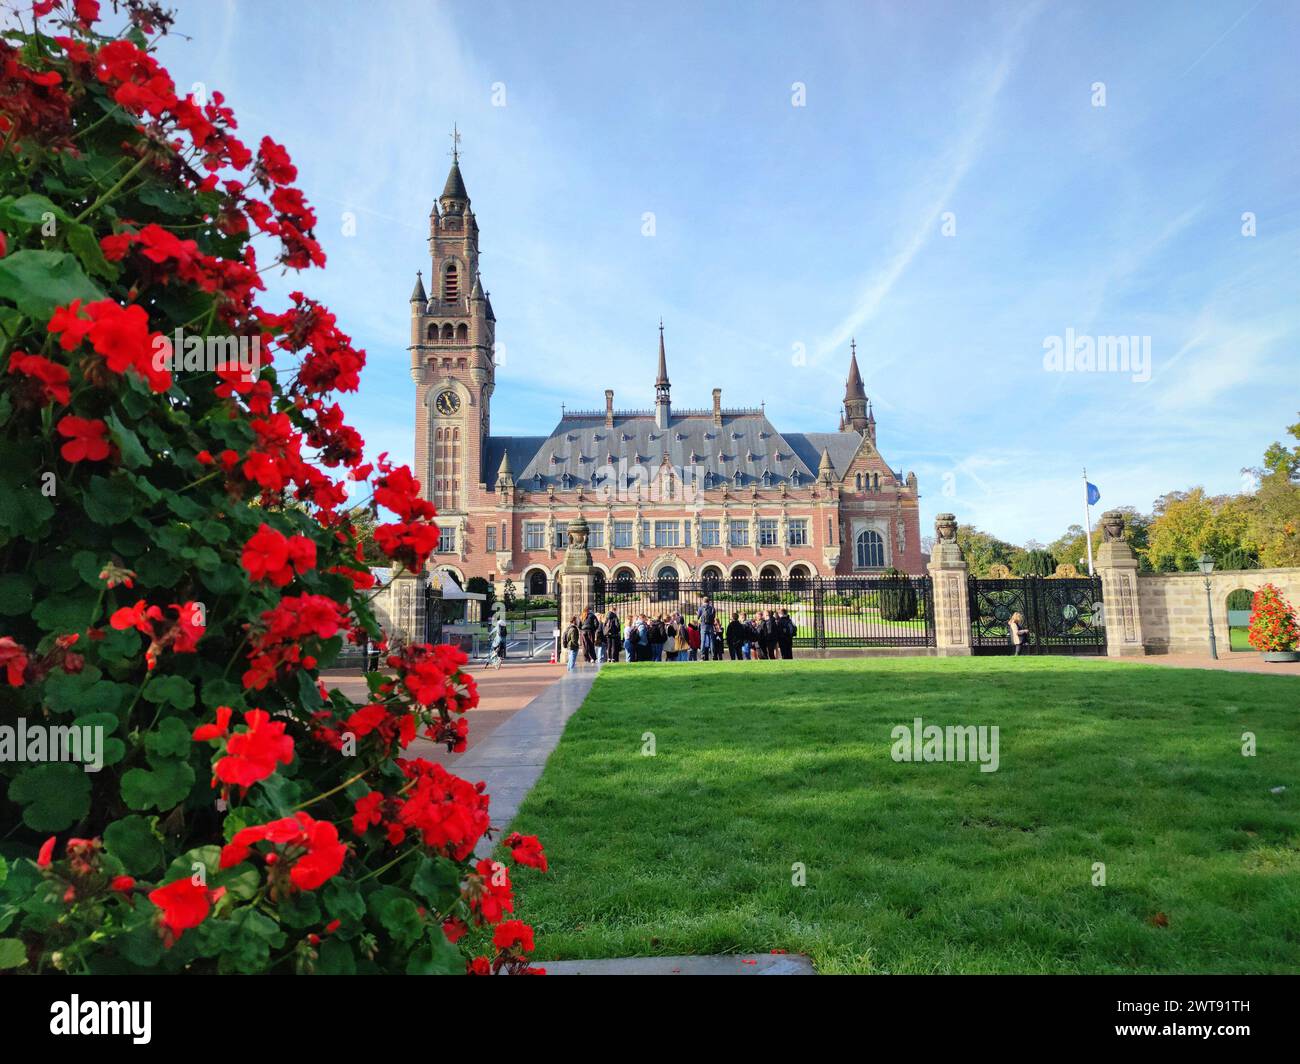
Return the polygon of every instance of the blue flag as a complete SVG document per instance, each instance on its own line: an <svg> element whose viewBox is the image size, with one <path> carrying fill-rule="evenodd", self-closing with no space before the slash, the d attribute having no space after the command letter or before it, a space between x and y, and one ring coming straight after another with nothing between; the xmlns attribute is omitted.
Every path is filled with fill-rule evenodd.
<svg viewBox="0 0 1300 1064"><path fill-rule="evenodd" d="M1090 482L1086 482L1086 491L1087 503L1089 506L1094 505L1100 500L1100 494L1098 488Z"/></svg>

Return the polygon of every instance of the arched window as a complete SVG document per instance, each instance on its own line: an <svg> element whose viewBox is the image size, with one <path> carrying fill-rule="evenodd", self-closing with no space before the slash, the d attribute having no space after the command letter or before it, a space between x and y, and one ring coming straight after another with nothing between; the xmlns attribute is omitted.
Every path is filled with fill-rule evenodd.
<svg viewBox="0 0 1300 1064"><path fill-rule="evenodd" d="M456 264L452 262L446 266L443 277L443 300L447 302L455 302L459 296L459 276Z"/></svg>
<svg viewBox="0 0 1300 1064"><path fill-rule="evenodd" d="M529 572L526 585L527 593L530 597L545 597L548 589L548 576L544 569L534 569Z"/></svg>
<svg viewBox="0 0 1300 1064"><path fill-rule="evenodd" d="M750 585L751 577L750 571L744 566L734 569L731 575L730 582L731 590L736 591L747 591Z"/></svg>
<svg viewBox="0 0 1300 1064"><path fill-rule="evenodd" d="M703 571L701 579L703 588L706 592L715 593L720 589L722 582L722 575L721 570L716 567L708 567Z"/></svg>
<svg viewBox="0 0 1300 1064"><path fill-rule="evenodd" d="M622 594L629 594L634 590L635 582L635 574L626 567L617 571L614 575L614 588L617 593Z"/></svg>
<svg viewBox="0 0 1300 1064"><path fill-rule="evenodd" d="M656 595L656 600L662 602L675 602L678 597L679 579L676 570L671 568L665 568L659 572L656 581L657 590Z"/></svg>
<svg viewBox="0 0 1300 1064"><path fill-rule="evenodd" d="M449 323L442 325L441 340L448 341L453 339L454 333L453 326Z"/></svg>
<svg viewBox="0 0 1300 1064"><path fill-rule="evenodd" d="M427 329L427 339L430 341L435 341L438 339L439 329L437 323L431 323Z"/></svg>
<svg viewBox="0 0 1300 1064"><path fill-rule="evenodd" d="M864 529L858 533L856 540L856 568L876 568L885 566L885 556L883 540L879 533L871 529Z"/></svg>
<svg viewBox="0 0 1300 1064"><path fill-rule="evenodd" d="M760 585L767 586L773 586L781 580L781 575L780 571L776 566L768 565L763 568L760 573L759 578Z"/></svg>
<svg viewBox="0 0 1300 1064"><path fill-rule="evenodd" d="M456 336L457 341L463 343L468 342L468 326L464 323L457 325Z"/></svg>
<svg viewBox="0 0 1300 1064"><path fill-rule="evenodd" d="M795 566L790 570L789 581L790 591L801 590L806 587L808 578L808 570L802 566Z"/></svg>
<svg viewBox="0 0 1300 1064"><path fill-rule="evenodd" d="M863 487L863 479L861 473L855 475L855 483L857 491L861 491Z"/></svg>

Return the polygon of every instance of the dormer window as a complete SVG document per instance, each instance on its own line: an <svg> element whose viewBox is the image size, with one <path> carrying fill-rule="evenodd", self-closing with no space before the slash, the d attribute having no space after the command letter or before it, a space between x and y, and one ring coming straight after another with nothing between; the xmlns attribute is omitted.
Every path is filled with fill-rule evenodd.
<svg viewBox="0 0 1300 1064"><path fill-rule="evenodd" d="M572 479L570 474L567 471L563 473L561 478L562 486L566 490L570 488Z"/></svg>
<svg viewBox="0 0 1300 1064"><path fill-rule="evenodd" d="M543 480L542 474L539 471L535 473L533 478L535 486L538 490L541 488Z"/></svg>
<svg viewBox="0 0 1300 1064"><path fill-rule="evenodd" d="M762 479L764 487L772 487L772 475L770 471L765 469L762 475Z"/></svg>
<svg viewBox="0 0 1300 1064"><path fill-rule="evenodd" d="M792 470L790 477L790 484L795 487L799 486L800 478L798 470Z"/></svg>
<svg viewBox="0 0 1300 1064"><path fill-rule="evenodd" d="M733 478L735 485L740 486L742 483L742 475L741 470L737 469L734 474Z"/></svg>

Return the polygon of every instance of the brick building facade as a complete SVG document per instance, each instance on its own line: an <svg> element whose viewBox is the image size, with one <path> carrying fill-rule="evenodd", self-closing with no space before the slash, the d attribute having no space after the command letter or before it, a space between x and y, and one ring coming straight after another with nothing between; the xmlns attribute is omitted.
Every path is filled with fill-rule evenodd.
<svg viewBox="0 0 1300 1064"><path fill-rule="evenodd" d="M891 567L919 575L923 570L916 477L890 468L876 447L876 424L852 350L837 432L783 433L773 427L762 408L725 408L715 387L710 408L682 410L673 407L661 321L654 408L617 411L612 390L604 391L605 409L567 412L548 437L498 436L491 432L491 403L495 386L495 314L478 269L479 231L456 157L430 216L431 283L427 292L420 274L411 297L411 372L416 388L416 473L439 512L442 539L429 567L448 570L462 584L475 575L500 582L510 578L520 592L546 593L563 563L567 522L581 512L591 526L590 548L601 580L711 579L736 581L877 573Z"/></svg>

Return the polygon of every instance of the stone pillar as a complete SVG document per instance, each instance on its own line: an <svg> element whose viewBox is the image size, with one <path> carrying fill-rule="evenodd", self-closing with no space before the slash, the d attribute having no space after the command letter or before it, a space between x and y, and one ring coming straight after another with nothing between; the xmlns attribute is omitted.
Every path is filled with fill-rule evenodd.
<svg viewBox="0 0 1300 1064"><path fill-rule="evenodd" d="M1108 657L1143 656L1145 651L1138 593L1138 561L1124 537L1124 517L1120 511L1107 511L1102 516L1101 522L1104 539L1099 548L1095 566L1101 581Z"/></svg>
<svg viewBox="0 0 1300 1064"><path fill-rule="evenodd" d="M383 593L375 599L376 613L391 645L400 646L423 642L425 637L425 590L428 579L427 574L402 569L397 571Z"/></svg>
<svg viewBox="0 0 1300 1064"><path fill-rule="evenodd" d="M585 519L580 515L570 521L567 526L568 544L560 577L563 616L559 617L561 625L567 624L570 617L580 616L585 608L594 605L594 568L588 544L589 526Z"/></svg>
<svg viewBox="0 0 1300 1064"><path fill-rule="evenodd" d="M956 541L957 521L952 513L936 515L936 538L928 568L933 583L933 602L935 617L936 651L939 656L964 656L972 654L968 581L968 566Z"/></svg>

